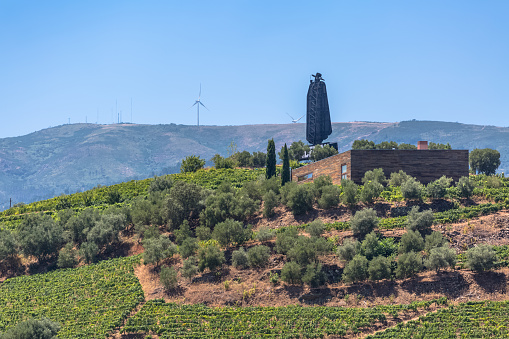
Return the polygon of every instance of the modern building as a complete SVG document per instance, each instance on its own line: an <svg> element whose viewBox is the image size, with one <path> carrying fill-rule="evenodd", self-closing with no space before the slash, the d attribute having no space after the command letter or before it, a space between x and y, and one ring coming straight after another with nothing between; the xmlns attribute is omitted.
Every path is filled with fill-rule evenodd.
<svg viewBox="0 0 509 339"><path fill-rule="evenodd" d="M314 178L324 175L330 175L334 184L340 184L342 179L349 179L358 184L362 183L362 179L366 171L382 167L387 178L392 173L401 170L414 177L422 183L426 184L443 176L449 177L456 181L461 177L469 175L469 150L429 150L427 141L418 141L418 150L352 150L303 166L292 171L292 181L303 182L312 182Z"/></svg>

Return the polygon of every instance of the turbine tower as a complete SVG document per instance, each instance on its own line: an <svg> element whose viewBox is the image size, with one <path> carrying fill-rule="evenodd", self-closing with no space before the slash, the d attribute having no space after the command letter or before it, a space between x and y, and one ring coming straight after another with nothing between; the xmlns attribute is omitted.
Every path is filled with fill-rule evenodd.
<svg viewBox="0 0 509 339"><path fill-rule="evenodd" d="M200 105L204 107L204 108L208 110L208 108L202 103L200 99L201 97L201 82L200 84L200 88L198 100L196 100L194 104L189 108L191 108L196 105L197 107L197 126L199 126L199 109Z"/></svg>

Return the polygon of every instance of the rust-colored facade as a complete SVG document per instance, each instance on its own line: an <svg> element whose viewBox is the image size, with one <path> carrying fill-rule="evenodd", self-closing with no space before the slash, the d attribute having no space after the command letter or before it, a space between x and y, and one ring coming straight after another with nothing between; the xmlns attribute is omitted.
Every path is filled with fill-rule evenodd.
<svg viewBox="0 0 509 339"><path fill-rule="evenodd" d="M366 171L382 167L387 178L392 173L401 170L414 177L422 183L426 184L439 178L444 175L456 181L461 177L469 175L468 150L420 150L352 150L303 166L292 171L292 181L303 182L312 182L314 178L324 175L330 175L334 184L340 184L342 178L350 179L358 184L362 183L362 179Z"/></svg>

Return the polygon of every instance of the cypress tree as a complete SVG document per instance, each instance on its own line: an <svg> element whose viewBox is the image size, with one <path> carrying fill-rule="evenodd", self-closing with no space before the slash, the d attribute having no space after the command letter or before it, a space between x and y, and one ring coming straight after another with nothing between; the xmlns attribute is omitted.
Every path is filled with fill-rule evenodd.
<svg viewBox="0 0 509 339"><path fill-rule="evenodd" d="M276 175L276 159L275 144L273 139L269 139L271 140L268 140L267 152L266 165L266 179L270 179Z"/></svg>
<svg viewBox="0 0 509 339"><path fill-rule="evenodd" d="M289 156L287 147L286 142L283 149L283 160L282 158L283 164L282 169L281 182L281 186L284 186L287 182L291 181L290 170Z"/></svg>

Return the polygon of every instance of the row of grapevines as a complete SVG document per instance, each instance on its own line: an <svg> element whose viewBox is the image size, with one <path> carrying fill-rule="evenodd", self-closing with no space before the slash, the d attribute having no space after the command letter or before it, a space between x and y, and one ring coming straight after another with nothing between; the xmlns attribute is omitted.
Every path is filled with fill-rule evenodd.
<svg viewBox="0 0 509 339"><path fill-rule="evenodd" d="M470 302L448 307L422 317L417 320L410 321L405 324L401 323L394 327L366 338L373 339L417 338L507 338L509 335L509 301L501 302L483 301L485 302Z"/></svg>
<svg viewBox="0 0 509 339"><path fill-rule="evenodd" d="M429 307L433 303L444 303L443 299L431 301L425 301L407 305L393 305L368 308L326 307L305 307L297 306L275 307L228 307L212 308L202 305L180 305L172 303L166 303L162 300L152 300L146 303L143 307L134 317L130 318L124 328L122 333L154 333L163 338L256 338L260 337L275 338L317 338L327 336L343 336L369 330L376 322L385 322L388 316L397 316L403 313Z"/></svg>
<svg viewBox="0 0 509 339"><path fill-rule="evenodd" d="M57 334L61 338L94 338L105 337L108 332L121 325L123 321L138 304L145 299L140 283L133 272L133 265L139 264L141 256L135 256L104 261L98 264L72 269L57 270L49 273L18 277L6 280L0 287L0 333L22 321L32 318L46 317L61 324L61 331Z"/></svg>

